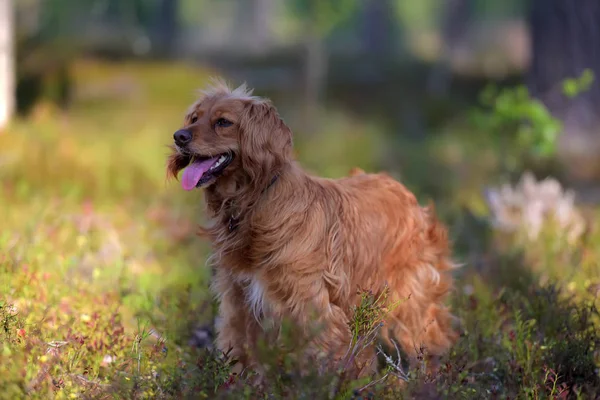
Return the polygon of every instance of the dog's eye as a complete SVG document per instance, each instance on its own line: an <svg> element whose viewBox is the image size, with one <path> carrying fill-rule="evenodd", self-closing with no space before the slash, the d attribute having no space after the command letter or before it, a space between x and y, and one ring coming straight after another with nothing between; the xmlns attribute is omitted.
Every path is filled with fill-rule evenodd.
<svg viewBox="0 0 600 400"><path fill-rule="evenodd" d="M217 120L215 125L219 127L228 127L232 125L233 124L232 122L227 120L223 118L221 118Z"/></svg>
<svg viewBox="0 0 600 400"><path fill-rule="evenodd" d="M193 116L191 119L191 124L193 124L197 122L198 118L197 116Z"/></svg>

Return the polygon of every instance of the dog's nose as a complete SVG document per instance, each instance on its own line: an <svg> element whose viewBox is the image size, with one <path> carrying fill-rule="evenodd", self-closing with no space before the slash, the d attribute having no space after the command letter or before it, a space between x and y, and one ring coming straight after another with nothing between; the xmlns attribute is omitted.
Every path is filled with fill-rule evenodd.
<svg viewBox="0 0 600 400"><path fill-rule="evenodd" d="M192 139L192 133L188 130L184 129L180 129L174 133L174 140L176 144L180 146L184 146L188 144Z"/></svg>

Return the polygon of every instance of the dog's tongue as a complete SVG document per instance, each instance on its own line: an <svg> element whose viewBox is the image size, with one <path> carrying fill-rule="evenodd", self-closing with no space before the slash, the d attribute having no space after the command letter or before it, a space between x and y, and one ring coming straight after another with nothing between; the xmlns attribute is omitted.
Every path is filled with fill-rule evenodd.
<svg viewBox="0 0 600 400"><path fill-rule="evenodd" d="M216 158L210 158L205 160L199 161L195 161L185 168L182 174L182 187L186 190L190 190L194 189L204 174L217 160Z"/></svg>

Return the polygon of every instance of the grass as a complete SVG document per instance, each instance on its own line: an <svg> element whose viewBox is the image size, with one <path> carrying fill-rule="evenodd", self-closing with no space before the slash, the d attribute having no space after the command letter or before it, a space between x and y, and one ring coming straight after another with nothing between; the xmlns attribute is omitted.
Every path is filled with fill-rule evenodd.
<svg viewBox="0 0 600 400"><path fill-rule="evenodd" d="M573 245L564 245L552 230L532 245L514 239L499 247L497 233L465 215L448 214L457 250L470 263L460 271L452 303L463 324L464 334L434 377L405 367L392 350L379 376L370 381L359 380L343 367L302 374L292 353L265 347L264 362L269 365L264 388L251 387L252 374L233 376L230 361L210 349L198 349L188 345L196 328L211 321L213 304L206 288L211 275L205 263L209 247L194 235L195 225L202 220L201 195L184 193L176 183L165 182L164 162L171 133L179 126L182 114L210 73L183 65L137 64L104 64L82 60L75 69L78 97L67 115L41 103L30 118L16 121L0 138L0 376L1 398L332 398L592 398L600 394L600 341L597 294L600 290L600 232L592 225L584 239ZM328 176L342 176L354 166L377 170L385 138L377 127L341 116L330 117L322 135L296 138L298 157L313 171ZM437 163L464 171L483 171L474 165L455 165L458 161L472 158L453 154L471 150L467 142L450 135L430 144ZM366 296L353 321L356 354L379 326L378 300ZM481 204L476 184L464 183L464 190L444 186L446 209L455 210L466 204ZM418 185L420 176L410 174L404 177L419 194L429 192ZM398 153L418 162L409 146Z"/></svg>

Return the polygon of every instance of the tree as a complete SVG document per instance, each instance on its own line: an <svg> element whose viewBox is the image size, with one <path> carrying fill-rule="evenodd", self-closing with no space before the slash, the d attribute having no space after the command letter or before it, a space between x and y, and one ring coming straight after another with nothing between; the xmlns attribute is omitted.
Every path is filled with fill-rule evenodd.
<svg viewBox="0 0 600 400"><path fill-rule="evenodd" d="M394 58L396 54L397 38L398 34L397 29L397 18L394 12L394 6L390 0L363 0L361 10L361 34L364 54L375 62L387 62Z"/></svg>
<svg viewBox="0 0 600 400"><path fill-rule="evenodd" d="M178 31L178 22L177 18L179 5L179 0L160 0L158 4L156 16L157 18L154 29L155 35L156 53L162 56L167 56L173 54L173 47Z"/></svg>
<svg viewBox="0 0 600 400"><path fill-rule="evenodd" d="M15 78L14 55L14 33L13 29L14 11L12 0L0 0L0 129L5 127L13 114L15 101Z"/></svg>
<svg viewBox="0 0 600 400"><path fill-rule="evenodd" d="M236 7L236 22L237 30L242 33L240 40L247 51L258 53L265 51L271 42L271 22L276 4L275 0L238 0Z"/></svg>
<svg viewBox="0 0 600 400"><path fill-rule="evenodd" d="M356 8L357 0L291 0L292 11L303 21L304 35L306 50L305 79L305 131L310 134L314 132L317 115L318 106L322 97L328 66L327 53L324 44L324 40L336 26L350 16Z"/></svg>
<svg viewBox="0 0 600 400"><path fill-rule="evenodd" d="M529 22L532 44L532 56L528 79L528 85L531 93L545 103L552 113L563 121L564 126L559 145L559 151L573 178L584 180L600 178L600 99L600 81L596 79L588 90L572 98L564 93L563 80L578 77L587 69L593 72L596 78L600 76L600 1L596 0L532 0L529 16Z"/></svg>
<svg viewBox="0 0 600 400"><path fill-rule="evenodd" d="M441 25L442 41L442 50L441 59L434 67L429 77L428 84L428 89L431 94L436 95L446 95L451 83L451 74L449 62L451 53L464 35L472 16L473 0L445 0L443 7L443 12Z"/></svg>

